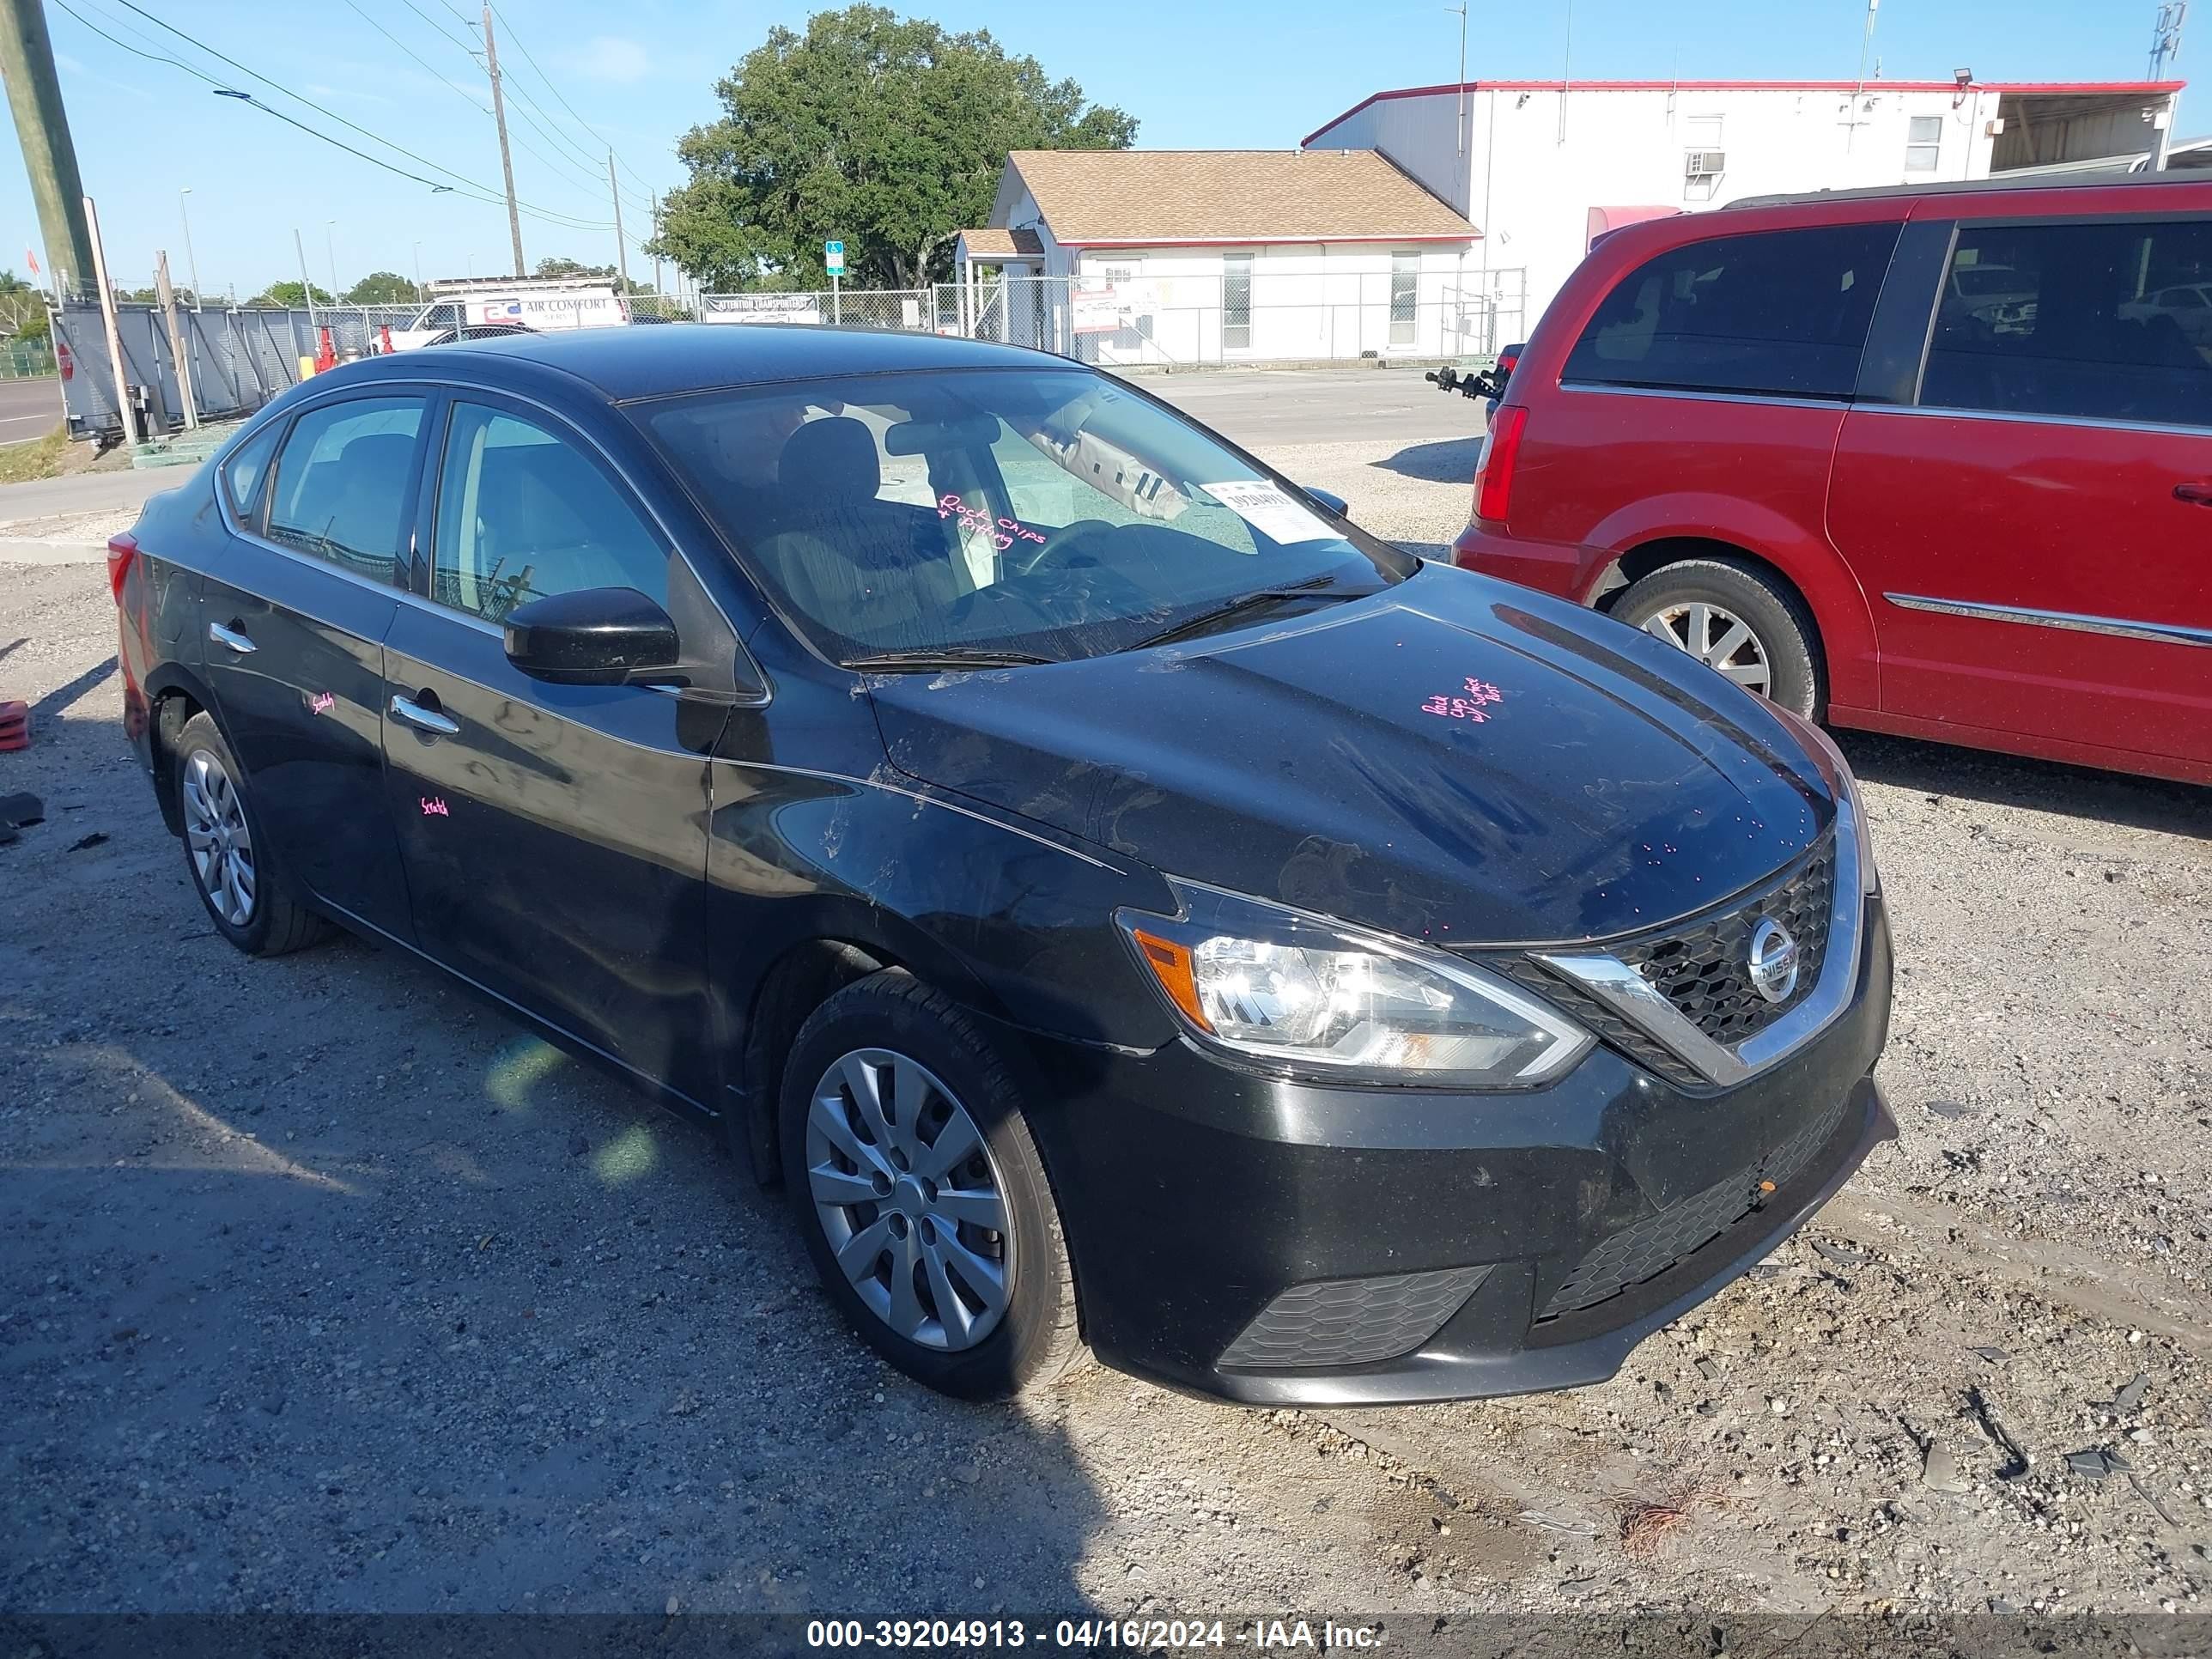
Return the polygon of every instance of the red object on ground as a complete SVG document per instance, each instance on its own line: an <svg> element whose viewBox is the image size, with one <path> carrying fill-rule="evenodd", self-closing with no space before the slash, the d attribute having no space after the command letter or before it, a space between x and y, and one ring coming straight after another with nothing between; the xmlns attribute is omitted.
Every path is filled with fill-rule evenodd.
<svg viewBox="0 0 2212 1659"><path fill-rule="evenodd" d="M318 374L330 370L337 366L337 357L334 350L331 329L325 327L318 329L319 348L315 361L315 370Z"/></svg>
<svg viewBox="0 0 2212 1659"><path fill-rule="evenodd" d="M27 748L30 739L29 708L25 701L0 702L0 752Z"/></svg>

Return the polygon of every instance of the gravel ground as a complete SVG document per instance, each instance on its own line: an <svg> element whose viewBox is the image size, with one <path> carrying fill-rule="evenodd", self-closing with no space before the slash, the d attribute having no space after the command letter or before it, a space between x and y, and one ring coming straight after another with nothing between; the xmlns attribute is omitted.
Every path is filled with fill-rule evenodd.
<svg viewBox="0 0 2212 1659"><path fill-rule="evenodd" d="M1096 1369L1036 1409L962 1407L907 1385L837 1328L777 1203L754 1194L711 1143L392 954L347 941L269 963L240 959L211 933L120 736L105 573L94 563L0 567L0 694L38 702L34 747L0 759L0 789L42 794L48 818L0 854L0 1609L881 1609L923 1613L1275 1607L1418 1613L1671 1609L2202 1611L2211 1587L2212 1073L2202 988L2212 953L2212 793L1869 737L1844 739L1868 791L1902 963L1894 1035L1881 1074L1904 1131L1804 1233L1753 1276L1641 1348L1613 1382L1570 1395L1387 1413L1254 1413L1187 1401ZM1471 443L1301 445L1269 454L1292 476L1340 491L1377 532L1433 549L1464 519ZM2094 1449L2127 1463L2093 1480L2066 1456Z"/></svg>

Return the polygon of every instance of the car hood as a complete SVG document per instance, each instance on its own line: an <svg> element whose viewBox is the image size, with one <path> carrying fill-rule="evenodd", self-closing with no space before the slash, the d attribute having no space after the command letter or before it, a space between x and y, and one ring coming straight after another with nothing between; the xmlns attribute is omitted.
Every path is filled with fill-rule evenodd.
<svg viewBox="0 0 2212 1659"><path fill-rule="evenodd" d="M1765 707L1667 645L1573 606L1461 571L1431 568L1378 595L1182 644L1023 669L876 678L870 689L891 764L917 780L1062 830L1168 872L1443 945L1579 940L1631 933L1706 907L1764 878L1814 842L1832 818L1833 801L1810 760Z"/></svg>

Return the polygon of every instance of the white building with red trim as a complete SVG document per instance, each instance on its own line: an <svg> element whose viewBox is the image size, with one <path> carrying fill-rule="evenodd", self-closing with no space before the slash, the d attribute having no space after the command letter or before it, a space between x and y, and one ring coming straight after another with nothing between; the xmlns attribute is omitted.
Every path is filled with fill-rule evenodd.
<svg viewBox="0 0 2212 1659"><path fill-rule="evenodd" d="M960 232L955 256L966 331L1105 362L1175 364L1449 356L1474 349L1457 331L1456 295L1480 238L1475 225L1388 158L1368 149L1331 147L1279 151L1015 151L1004 168L988 225Z"/></svg>
<svg viewBox="0 0 2212 1659"><path fill-rule="evenodd" d="M2117 168L2153 149L2170 121L2181 82L1978 83L1964 70L1954 82L1484 81L1377 92L1306 136L1304 149L1372 151L1389 160L1480 230L1467 283L1498 309L1501 332L1522 338L1596 236L1617 225L1667 212L1698 211L1754 195L1977 179L2015 169L2111 159Z"/></svg>

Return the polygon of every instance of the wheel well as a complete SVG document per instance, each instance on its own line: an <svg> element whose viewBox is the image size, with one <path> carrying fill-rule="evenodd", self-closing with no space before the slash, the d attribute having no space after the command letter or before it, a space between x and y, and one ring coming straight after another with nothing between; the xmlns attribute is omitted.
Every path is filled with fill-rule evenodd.
<svg viewBox="0 0 2212 1659"><path fill-rule="evenodd" d="M1771 581L1810 617L1811 609L1801 590L1784 572L1767 560L1734 544L1702 538L1683 537L1663 538L1644 544L1620 555L1601 574L1593 593L1592 608L1608 612L1630 585L1669 565L1693 560L1722 558L1745 566Z"/></svg>
<svg viewBox="0 0 2212 1659"><path fill-rule="evenodd" d="M189 692L174 688L158 694L149 729L154 786L164 821L173 836L183 834L181 805L178 799L173 758L176 744L184 725L204 710Z"/></svg>
<svg viewBox="0 0 2212 1659"><path fill-rule="evenodd" d="M779 1184L778 1109L785 1062L802 1025L823 1002L846 986L884 969L902 965L883 954L844 940L817 939L798 944L784 952L765 972L747 1014L742 1067L745 1121L742 1126L744 1147L757 1181L764 1188Z"/></svg>

